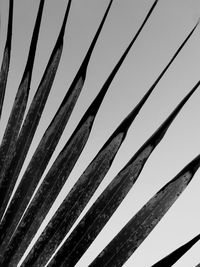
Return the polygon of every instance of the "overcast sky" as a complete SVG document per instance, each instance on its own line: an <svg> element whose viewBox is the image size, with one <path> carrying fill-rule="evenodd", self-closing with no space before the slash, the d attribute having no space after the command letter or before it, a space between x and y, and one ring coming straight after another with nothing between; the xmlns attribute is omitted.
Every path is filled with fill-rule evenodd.
<svg viewBox="0 0 200 267"><path fill-rule="evenodd" d="M178 47L198 20L200 13L200 0L160 0L151 17L128 56L113 82L99 111L88 144L60 196L59 201L63 199L71 186L78 178L116 127L138 102L155 80ZM92 261L112 238L125 224L145 203L155 193L172 178L191 160L200 152L200 93L198 90L185 106L172 125L163 140L153 153L144 168L136 184L95 242L76 266L85 267ZM200 31L198 27L194 34L164 77L160 82L132 126L123 145L114 161L111 169L94 196L93 202L108 183L114 177L137 150L156 129L200 78ZM100 89L108 75L136 32L152 4L154 0L114 0L113 4L93 54L89 65L86 82L73 114L65 130L51 161L52 162L66 142L80 118ZM57 75L41 121L29 154L29 159L62 100L84 56L108 4L109 0L73 0L66 29L63 55ZM198 171L190 185L158 225L127 262L124 267L138 266L143 267L150 266L161 258L199 233L200 217L200 172ZM12 55L8 83L1 127L1 137L24 69L39 0L16 0L14 4L14 19ZM64 0L47 0L45 5L30 93L29 103L35 93L59 31L68 1ZM181 267L195 266L200 260L200 243L198 243L174 266ZM8 0L0 0L1 26L0 44L1 58L5 40L7 20ZM56 210L54 205L52 212Z"/></svg>

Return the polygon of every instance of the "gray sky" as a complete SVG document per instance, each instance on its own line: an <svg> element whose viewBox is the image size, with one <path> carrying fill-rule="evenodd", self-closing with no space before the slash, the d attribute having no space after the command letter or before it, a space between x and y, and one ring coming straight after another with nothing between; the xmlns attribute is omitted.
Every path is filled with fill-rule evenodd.
<svg viewBox="0 0 200 267"><path fill-rule="evenodd" d="M122 120L138 102L152 84L191 29L197 21L200 14L200 0L160 0L151 17L114 80L100 109L93 128L90 139L76 167L61 194L59 201L66 195L70 187L78 178L110 135ZM179 172L182 168L200 152L200 135L199 112L200 94L198 90L183 109L176 119L163 140L153 153L144 168L139 179L122 204L97 239L77 265L79 267L87 266L121 228L150 197ZM115 160L110 171L94 196L93 201L114 176L162 122L200 78L200 31L199 26L196 31L154 92L131 127L126 139ZM113 4L90 62L86 82L73 114L54 154L51 163L65 143L82 115L98 92L117 61L139 27L153 2L148 0L114 0ZM73 0L66 30L63 55L50 96L28 157L29 159L66 92L84 56L108 4L108 0ZM158 225L124 266L138 266L143 267L150 266L162 257L187 241L199 232L200 215L199 210L200 172L198 171L190 185ZM1 137L25 66L28 49L39 1L23 0L14 1L14 19L13 46L9 78L1 129ZM67 4L67 0L46 0L34 70L29 102L33 97L58 34ZM200 244L196 244L175 266L180 267L194 266L200 262L199 250ZM0 6L2 29L0 38L1 58L4 45L7 21L8 0L0 0ZM51 211L55 211L55 204Z"/></svg>

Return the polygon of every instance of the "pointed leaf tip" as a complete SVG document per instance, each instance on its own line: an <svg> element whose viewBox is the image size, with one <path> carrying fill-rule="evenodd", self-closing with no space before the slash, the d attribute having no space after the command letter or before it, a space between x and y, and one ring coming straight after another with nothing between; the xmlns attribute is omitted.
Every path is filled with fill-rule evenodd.
<svg viewBox="0 0 200 267"><path fill-rule="evenodd" d="M89 48L82 64L86 68L88 64L94 48L95 46L102 29L106 19L109 11L111 7L113 0L110 0L110 1L106 10L99 26L93 39L91 44Z"/></svg>
<svg viewBox="0 0 200 267"><path fill-rule="evenodd" d="M30 85L32 73L34 61L35 59L36 50L38 41L39 33L42 17L44 5L45 0L40 0L38 11L34 27L32 37L27 61L23 76L22 80L24 80L27 76L29 72L30 74L29 83Z"/></svg>
<svg viewBox="0 0 200 267"><path fill-rule="evenodd" d="M153 91L156 86L163 76L172 63L179 53L191 36L195 29L197 25L195 25L195 27L191 30L189 34L175 53L172 58L164 69L153 84L140 101L136 106L129 114L120 125L120 130L123 126L125 132L126 131L127 131L130 125L134 119ZM187 100L191 95L197 88L199 85L199 81L185 98L185 103Z"/></svg>
<svg viewBox="0 0 200 267"><path fill-rule="evenodd" d="M176 117L184 106L189 99L197 89L199 87L200 83L200 81L199 80L196 84L182 100L177 106L171 113L158 129L147 141L148 142L150 142L155 145L159 143L164 136L168 129L171 124Z"/></svg>
<svg viewBox="0 0 200 267"><path fill-rule="evenodd" d="M198 242L200 238L200 234L198 234L192 239L183 245L172 252L162 259L158 261L158 262L151 266L151 267L155 267L172 266L174 264L188 251Z"/></svg>
<svg viewBox="0 0 200 267"><path fill-rule="evenodd" d="M13 0L10 0L9 5L9 13L8 22L7 33L6 42L4 50L3 58L1 67L0 72L0 119L1 117L2 111L5 95L7 81L10 63L10 56L11 48L12 34L13 16ZM1 25L1 15L0 17L0 27Z"/></svg>
<svg viewBox="0 0 200 267"><path fill-rule="evenodd" d="M9 3L9 13L8 24L7 35L6 46L10 51L11 47L12 31L13 19L13 0L10 0Z"/></svg>
<svg viewBox="0 0 200 267"><path fill-rule="evenodd" d="M98 98L94 100L93 107L100 105L100 104L114 78L121 66L129 52L131 48L137 39L139 35L149 18L155 7L157 1L156 0L147 14L142 24L124 52L121 57L118 61L114 68L108 77L101 90L99 93ZM110 1L109 5L106 11L103 19L100 26L99 27L90 47L84 60L84 66L87 66L88 63L93 49L96 42L99 34L107 15L113 1ZM95 110L94 108L91 109ZM128 120L131 121L131 120L132 119Z"/></svg>
<svg viewBox="0 0 200 267"><path fill-rule="evenodd" d="M200 17L199 17L195 26L197 27L199 25L200 21Z"/></svg>
<svg viewBox="0 0 200 267"><path fill-rule="evenodd" d="M189 170L188 171L193 175L194 175L196 171L197 171L200 166L200 154L194 158L184 169L183 171Z"/></svg>
<svg viewBox="0 0 200 267"><path fill-rule="evenodd" d="M67 22L68 18L71 5L72 0L69 0L68 3L66 11L64 17L62 25L59 36L62 38L63 38Z"/></svg>

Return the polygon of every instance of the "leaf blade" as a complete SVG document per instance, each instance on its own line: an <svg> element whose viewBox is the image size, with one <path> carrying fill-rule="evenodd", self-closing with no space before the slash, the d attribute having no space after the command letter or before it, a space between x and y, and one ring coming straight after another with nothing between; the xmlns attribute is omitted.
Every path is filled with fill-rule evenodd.
<svg viewBox="0 0 200 267"><path fill-rule="evenodd" d="M165 121L144 144L129 161L121 171L117 175L113 180L106 188L97 200L83 218L68 238L60 249L56 254L53 261L57 264L64 260L65 256L65 251L68 251L68 256L67 258L69 262L75 264L80 258L93 241L109 219L125 197L130 190L134 184L143 168L144 165L152 152L162 139L170 125L186 102L192 94L199 86L199 81L174 110Z"/></svg>
<svg viewBox="0 0 200 267"><path fill-rule="evenodd" d="M68 3L68 4L62 27L56 43L52 53L39 86L31 104L21 130L17 141L16 146L15 152L11 161L3 173L1 173L0 192L0 204L1 208L0 217L1 217L5 210L9 200L17 179L30 146L39 122L53 82L63 49L63 42L65 26L67 21L71 0Z"/></svg>
<svg viewBox="0 0 200 267"><path fill-rule="evenodd" d="M64 148L54 163L50 171L45 178L41 186L39 195L37 195L33 200L33 205L30 204L30 210L28 209L24 217L21 222L22 227L16 230L16 235L14 235L13 240L9 245L10 249L6 250L6 256L11 255L12 251L16 250L25 233L26 224L28 229L31 222L31 217L35 219L35 223L32 224L30 234L26 235L25 239L23 243L24 244L22 250L18 249L14 256L15 265L18 257L18 260L33 237L37 230L57 196L70 173L82 150L85 145L93 124L94 119L106 93L112 81L132 46L136 40L139 32L141 31L142 27L140 27L140 31L138 31L130 43L120 59L107 79L99 93L90 106L83 117L75 130ZM161 74L140 102L128 116L123 123L124 130L124 136L134 118L135 118L141 108L157 84L168 68L180 51L182 49L179 49ZM110 159L108 161L112 162L116 153L116 150L115 153L110 155ZM79 148L79 153L75 157L74 154L70 152L75 151ZM53 176L56 174L57 178L53 186ZM88 121L88 120L91 115L93 117L88 125ZM45 202L41 207L41 203L45 198ZM82 133L81 126L85 132L85 134ZM38 220L33 214L37 214ZM88 129L84 129L86 124ZM49 249L47 253L51 253ZM77 136L80 131L79 137ZM119 128L117 132L120 132ZM190 36L186 39L188 40ZM147 16L149 16L149 12Z"/></svg>
<svg viewBox="0 0 200 267"><path fill-rule="evenodd" d="M53 119L44 134L28 166L13 197L2 221L0 225L0 231L1 253L4 253L6 247L9 242L11 237L15 230L22 215L25 210L27 205L30 200L33 193L51 157L72 112L79 95L83 87L86 75L87 67L92 53L111 6L113 0L110 0L109 4L98 29L83 61L73 81L62 102Z"/></svg>
<svg viewBox="0 0 200 267"><path fill-rule="evenodd" d="M190 162L187 166L160 190L145 204L142 208L122 229L117 235L89 266L91 267L98 266L112 266L113 262L115 262L115 266L122 266L124 263L132 254L144 240L153 229L184 190L190 182L200 165L200 154L195 159Z"/></svg>
<svg viewBox="0 0 200 267"><path fill-rule="evenodd" d="M26 107L29 93L30 86L33 67L38 39L40 26L41 22L44 3L44 0L41 0L40 3L36 20L29 51L28 57L23 76L18 89L10 115L8 121L4 135L1 143L0 150L0 163L1 173L5 170L11 161L16 142L21 125Z"/></svg>

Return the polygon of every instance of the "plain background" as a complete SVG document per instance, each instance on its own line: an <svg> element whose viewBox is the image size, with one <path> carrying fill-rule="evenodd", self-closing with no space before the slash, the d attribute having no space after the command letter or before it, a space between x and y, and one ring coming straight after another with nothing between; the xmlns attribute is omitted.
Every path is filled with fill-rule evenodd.
<svg viewBox="0 0 200 267"><path fill-rule="evenodd" d="M200 14L200 0L160 0L155 10L111 85L97 116L89 141L64 188L46 221L50 218L55 209L113 131L147 91L196 22ZM191 160L200 152L200 94L198 90L185 106L168 131L165 137L152 154L145 166L137 182L112 218L93 244L79 262L77 267L85 267L92 261L112 238L139 209L166 183L171 179ZM92 199L91 204L110 181L120 170L136 151L157 128L200 78L200 31L198 27L194 34L181 53L160 82L144 107L132 125L125 141L114 161L111 169ZM153 2L148 0L114 0L113 4L89 64L86 82L77 104L48 167L53 161L66 142L85 110L97 94L110 72L141 24ZM48 101L22 172L22 174L41 137L60 104L85 54L103 15L109 0L73 0L66 29L64 50L58 71ZM191 183L171 209L124 266L136 266L143 267L150 266L161 258L199 233L200 215L200 172L198 171ZM4 108L0 128L2 137L16 92L24 70L31 36L39 3L39 0L16 0L14 4L14 20L11 63ZM68 1L64 0L46 0L45 5L30 93L29 103L34 95L57 37ZM175 266L180 267L194 266L200 262L200 245L198 242ZM1 23L0 44L1 58L5 42L8 10L8 0L0 0Z"/></svg>

